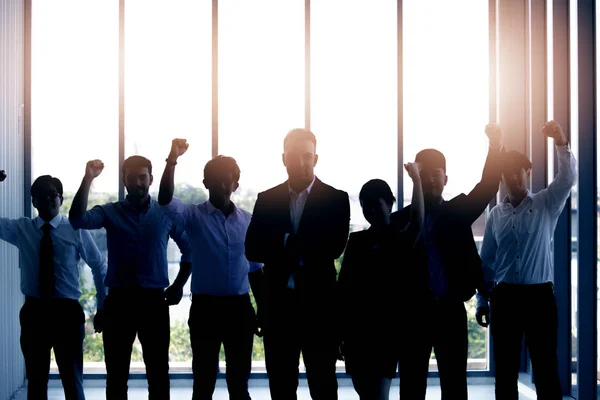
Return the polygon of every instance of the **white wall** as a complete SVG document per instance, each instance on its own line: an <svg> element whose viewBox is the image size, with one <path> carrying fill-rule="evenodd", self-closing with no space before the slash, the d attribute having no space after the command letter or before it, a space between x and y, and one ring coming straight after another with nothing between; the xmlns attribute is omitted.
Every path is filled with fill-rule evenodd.
<svg viewBox="0 0 600 400"><path fill-rule="evenodd" d="M24 211L23 163L23 106L24 101L23 88L23 64L24 0L0 0L0 169L5 169L8 175L7 180L0 184L0 217L17 218L22 216ZM0 399L8 399L23 384L25 377L24 363L19 343L20 328L18 314L24 298L20 290L20 273L18 261L18 250L5 242L0 241Z"/></svg>

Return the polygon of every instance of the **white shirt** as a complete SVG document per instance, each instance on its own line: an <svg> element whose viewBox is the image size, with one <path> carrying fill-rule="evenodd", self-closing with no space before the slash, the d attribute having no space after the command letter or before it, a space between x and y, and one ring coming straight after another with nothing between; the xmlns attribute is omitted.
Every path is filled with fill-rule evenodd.
<svg viewBox="0 0 600 400"><path fill-rule="evenodd" d="M309 186L301 192L297 193L290 187L288 182L288 188L290 196L290 215L292 223L293 228L293 232L295 235L298 231L304 208L309 195L316 179L316 176L315 176ZM293 275L290 275L288 282L288 288L293 289L296 287L294 282ZM284 239L284 245L286 244L289 234L286 233ZM298 264L303 265L301 256Z"/></svg>
<svg viewBox="0 0 600 400"><path fill-rule="evenodd" d="M56 297L79 300L81 293L79 286L79 262L82 258L91 268L97 292L97 309L102 311L106 293L106 289L103 283L106 275L107 265L105 258L100 253L89 232L85 230L75 230L67 219L59 214L48 223L54 228L50 230L53 247L54 268ZM41 227L46 223L39 216L33 219L23 217L18 219L0 218L0 238L17 247L20 255L21 283L21 290L24 295L39 298L41 297L39 290L39 275L40 269L39 258L40 244L43 234Z"/></svg>
<svg viewBox="0 0 600 400"><path fill-rule="evenodd" d="M490 211L486 225L481 252L484 275L486 282L518 284L540 284L553 281L553 263L551 251L552 237L559 217L571 190L577 179L576 163L569 146L556 146L558 157L558 174L551 184L545 189L533 194L529 190L526 196L515 209L507 197ZM487 305L487 299L478 294L478 306Z"/></svg>
<svg viewBox="0 0 600 400"><path fill-rule="evenodd" d="M185 204L179 199L173 198L169 205L164 206L182 218L185 231L192 247L192 275L191 290L193 294L204 294L216 296L231 296L248 294L250 290L248 276L248 272L254 272L262 268L261 263L249 262L245 255L245 235L251 219L250 213L235 206L232 211L227 217L209 201L195 205Z"/></svg>

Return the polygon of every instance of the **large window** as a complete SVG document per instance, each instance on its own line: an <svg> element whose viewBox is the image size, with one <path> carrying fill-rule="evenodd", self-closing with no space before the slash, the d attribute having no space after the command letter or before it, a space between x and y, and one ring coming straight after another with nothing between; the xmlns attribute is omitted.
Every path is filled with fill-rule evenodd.
<svg viewBox="0 0 600 400"><path fill-rule="evenodd" d="M398 197L398 172L404 174L404 198L397 198L397 209L411 201L412 183L398 163L398 105L397 2L393 0L312 1L308 26L304 0L219 0L217 20L210 1L176 0L167 6L157 0L126 0L124 10L124 74L119 76L119 0L58 0L51 3L33 0L32 45L32 118L33 178L46 173L62 178L65 189L65 216L83 175L86 161L101 158L106 168L92 187L89 206L118 200L120 150L126 158L137 153L152 160L154 180L150 193L155 197L173 137L187 139L191 147L177 165L175 195L192 204L208 198L202 183L204 164L211 158L216 138L219 154L235 157L241 168L241 182L233 201L252 212L257 193L287 179L281 156L286 132L308 124L317 137L319 160L315 173L324 181L350 194L352 231L368 228L357 198L362 185L372 178L384 179ZM488 120L488 13L486 1L464 0L460 2L404 0L404 159L411 162L419 149L433 147L445 152L450 179L445 194L446 199L470 190L480 178L488 144L483 131ZM190 371L191 353L187 323L190 304L188 283L181 304L171 308L171 372ZM88 316L85 350L85 372L104 372L101 335L94 334L90 321L95 308L90 268L84 268L85 289L82 300ZM487 339L485 331L475 324L474 303L469 303L469 369L487 369ZM179 252L173 242L168 243L169 275L172 281L178 271ZM254 371L263 371L262 339L255 338ZM132 358L132 372L144 371L138 342ZM472 227L479 244L482 238L484 217ZM93 232L102 251L106 252L105 231ZM119 103L119 87L123 85L124 103ZM120 133L119 116L123 109L124 126ZM306 33L310 36L310 48L305 48ZM217 90L214 94L212 79L217 77ZM125 148L119 149L121 133ZM219 26L213 38L213 23Z"/></svg>
<svg viewBox="0 0 600 400"><path fill-rule="evenodd" d="M404 160L413 161L418 151L428 148L435 148L446 156L448 181L443 197L449 199L461 193L469 193L480 179L487 152L487 138L484 133L486 125L489 121L488 112L489 97L488 90L488 46L488 1L468 0L448 2L441 0L433 1L405 0L403 4L404 88ZM471 299L467 304L469 332L469 369L487 369L487 332L477 324L475 317L475 300ZM472 225L477 244L481 244L485 221L484 215ZM404 204L411 202L412 183L405 178L404 183Z"/></svg>

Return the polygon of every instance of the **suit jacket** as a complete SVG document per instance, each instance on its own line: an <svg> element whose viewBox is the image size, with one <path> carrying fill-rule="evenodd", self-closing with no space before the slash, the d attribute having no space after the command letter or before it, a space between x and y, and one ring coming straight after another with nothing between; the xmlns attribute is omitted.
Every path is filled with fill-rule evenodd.
<svg viewBox="0 0 600 400"><path fill-rule="evenodd" d="M401 231L402 227L392 225L386 231L376 233L371 229L351 233L346 249L338 280L338 290L337 301L339 313L339 336L344 345L344 352L346 363L346 372L353 373L354 369L367 366L369 370L390 378L394 378L398 359L398 346L399 328L406 321L398 321L398 297L400 293L400 261L406 252L412 249L414 240L410 234ZM373 351L374 348L386 349L384 351Z"/></svg>
<svg viewBox="0 0 600 400"><path fill-rule="evenodd" d="M303 265L299 266L297 260L284 245L285 233L293 233L290 209L290 196L287 181L258 195L253 214L246 236L246 255L249 261L264 263L263 272L263 292L265 304L259 304L259 308L266 305L269 310L281 299L287 287L290 274L294 275L295 289L308 305L314 308L325 307L333 302L336 282L335 260L343 253L348 238L350 214L349 199L347 193L325 184L316 178L303 210L297 234L295 236L297 252L302 258Z"/></svg>
<svg viewBox="0 0 600 400"><path fill-rule="evenodd" d="M501 153L496 150L489 150L481 180L468 195L461 194L448 201L443 201L435 211L435 220L432 232L436 242L443 265L448 287L448 297L462 301L468 301L475 293L477 289L485 290L481 260L472 233L471 226L475 221L485 210L496 194L501 176ZM431 296L428 274L428 259L422 237L406 260L403 269L403 278L406 282L403 286L403 293L414 299L425 299ZM410 217L410 205L392 215L393 221L405 225Z"/></svg>

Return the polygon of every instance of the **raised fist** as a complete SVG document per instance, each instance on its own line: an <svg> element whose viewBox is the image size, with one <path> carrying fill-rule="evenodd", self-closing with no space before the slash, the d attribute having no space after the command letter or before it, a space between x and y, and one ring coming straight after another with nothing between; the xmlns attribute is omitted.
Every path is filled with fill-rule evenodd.
<svg viewBox="0 0 600 400"><path fill-rule="evenodd" d="M87 162L86 167L85 176L89 178L93 179L100 175L100 174L104 168L104 163L100 160L92 160Z"/></svg>
<svg viewBox="0 0 600 400"><path fill-rule="evenodd" d="M4 170L0 170L0 182L4 181L5 180L7 176Z"/></svg>
<svg viewBox="0 0 600 400"><path fill-rule="evenodd" d="M561 145L566 144L566 138L564 134L560 125L555 121L551 120L544 124L541 131L546 137L550 137L555 140L556 144Z"/></svg>
<svg viewBox="0 0 600 400"><path fill-rule="evenodd" d="M502 144L503 135L503 131L500 125L492 123L486 126L485 132L489 139L490 147L500 148Z"/></svg>
<svg viewBox="0 0 600 400"><path fill-rule="evenodd" d="M421 166L420 163L416 162L408 162L404 164L405 168L412 180L419 179L420 179Z"/></svg>
<svg viewBox="0 0 600 400"><path fill-rule="evenodd" d="M189 143L187 143L186 139L173 139L172 144L171 151L169 157L169 158L174 159L175 159L184 154L187 150L189 146Z"/></svg>

